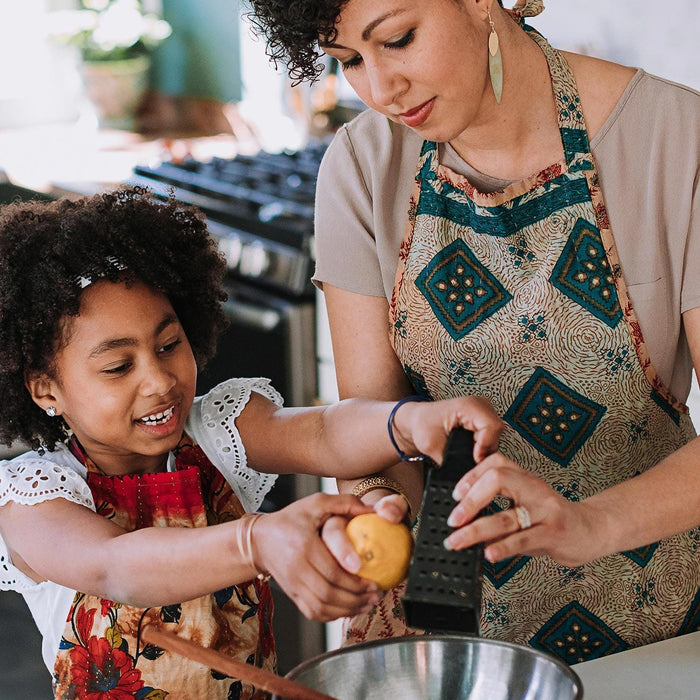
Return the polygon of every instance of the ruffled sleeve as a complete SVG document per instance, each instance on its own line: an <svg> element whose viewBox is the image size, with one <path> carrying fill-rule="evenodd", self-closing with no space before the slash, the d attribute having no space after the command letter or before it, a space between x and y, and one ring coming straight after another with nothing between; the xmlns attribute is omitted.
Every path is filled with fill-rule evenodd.
<svg viewBox="0 0 700 700"><path fill-rule="evenodd" d="M52 461L54 457L60 461L65 456L52 454L50 458L43 458L34 453L28 453L9 461L0 462L0 506L13 502L25 505L33 505L56 498L62 498L95 510L94 502L89 488L83 476L74 467ZM0 590L12 590L22 593L38 585L17 569L12 564L7 547L0 536Z"/></svg>
<svg viewBox="0 0 700 700"><path fill-rule="evenodd" d="M245 450L235 423L249 399L252 391L259 393L280 407L283 403L282 397L270 384L270 380L263 378L235 378L222 382L205 395L195 398L185 429L212 462L221 472L233 489L247 512L255 512L276 480L277 475L258 472L248 466Z"/></svg>

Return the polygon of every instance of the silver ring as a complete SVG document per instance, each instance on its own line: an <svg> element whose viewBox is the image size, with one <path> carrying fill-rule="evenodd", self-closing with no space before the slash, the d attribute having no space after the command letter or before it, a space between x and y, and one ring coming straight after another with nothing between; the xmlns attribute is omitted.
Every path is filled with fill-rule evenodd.
<svg viewBox="0 0 700 700"><path fill-rule="evenodd" d="M523 530L531 527L531 518L528 509L524 506L517 506L514 510L518 525L520 530Z"/></svg>

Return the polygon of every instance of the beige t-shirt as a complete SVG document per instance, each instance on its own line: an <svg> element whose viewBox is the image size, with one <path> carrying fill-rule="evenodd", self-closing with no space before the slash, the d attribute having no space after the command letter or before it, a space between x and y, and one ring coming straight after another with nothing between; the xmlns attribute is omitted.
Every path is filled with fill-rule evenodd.
<svg viewBox="0 0 700 700"><path fill-rule="evenodd" d="M690 388L692 365L680 314L700 305L700 93L638 70L615 109L591 143L625 279L654 367L662 380L678 399L685 402ZM321 288L324 282L362 295L391 297L412 185L422 140L414 131L393 123L370 109L340 129L324 156L317 185L314 283ZM476 172L448 145L440 145L440 161L484 191L500 189L505 183Z"/></svg>

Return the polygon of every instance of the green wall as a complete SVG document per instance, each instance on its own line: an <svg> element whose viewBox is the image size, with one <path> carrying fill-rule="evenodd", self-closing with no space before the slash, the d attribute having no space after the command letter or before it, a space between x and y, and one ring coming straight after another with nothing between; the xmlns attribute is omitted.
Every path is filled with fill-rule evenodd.
<svg viewBox="0 0 700 700"><path fill-rule="evenodd" d="M239 102L242 97L241 62L240 53L240 23L241 7L238 0L162 0L164 17L173 26L173 33L154 53L152 84L157 90L169 95L195 97L218 100L222 102Z"/></svg>

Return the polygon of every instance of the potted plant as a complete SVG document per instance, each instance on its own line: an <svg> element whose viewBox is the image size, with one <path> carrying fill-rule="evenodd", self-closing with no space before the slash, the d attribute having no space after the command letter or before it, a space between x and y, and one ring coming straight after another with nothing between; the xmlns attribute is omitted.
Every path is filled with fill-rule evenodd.
<svg viewBox="0 0 700 700"><path fill-rule="evenodd" d="M50 34L61 42L78 47L82 58L82 70L87 95L95 108L101 125L116 128L132 128L134 117L148 85L151 51L171 34L170 24L156 14L145 10L141 0L80 0L78 9L52 11Z"/></svg>

